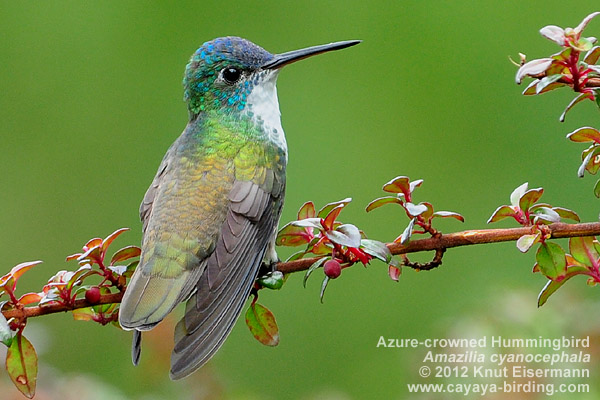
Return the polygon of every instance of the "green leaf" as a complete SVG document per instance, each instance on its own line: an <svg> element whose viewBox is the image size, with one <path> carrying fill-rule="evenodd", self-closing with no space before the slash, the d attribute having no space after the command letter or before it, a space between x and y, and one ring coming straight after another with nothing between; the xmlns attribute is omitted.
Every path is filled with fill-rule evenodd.
<svg viewBox="0 0 600 400"><path fill-rule="evenodd" d="M536 87L536 94L541 94L553 90L557 88L566 85L556 82L562 78L562 74L555 74L553 75L547 76L543 78L539 82Z"/></svg>
<svg viewBox="0 0 600 400"><path fill-rule="evenodd" d="M301 250L295 253L294 253L286 259L286 262L288 262L300 259L306 254L306 252L305 250Z"/></svg>
<svg viewBox="0 0 600 400"><path fill-rule="evenodd" d="M575 221L580 222L580 219L577 213L569 209L564 208L560 207L552 207L552 210L556 212L561 218L570 219Z"/></svg>
<svg viewBox="0 0 600 400"><path fill-rule="evenodd" d="M538 188L532 189L526 191L521 197L519 201L519 208L524 211L528 210L534 204L540 199L543 193L543 188Z"/></svg>
<svg viewBox="0 0 600 400"><path fill-rule="evenodd" d="M562 46L564 45L565 37L565 31L561 28L553 25L549 25L544 27L539 30L540 34L546 38Z"/></svg>
<svg viewBox="0 0 600 400"><path fill-rule="evenodd" d="M309 277L312 273L313 271L322 266L322 264L329 258L325 257L321 257L323 258L320 258L312 264L306 272L303 281L303 286L306 287L306 283Z"/></svg>
<svg viewBox="0 0 600 400"><path fill-rule="evenodd" d="M94 317L98 316L93 307L87 307L85 308L81 308L72 310L73 319L79 321L93 321Z"/></svg>
<svg viewBox="0 0 600 400"><path fill-rule="evenodd" d="M565 252L558 244L550 242L544 242L539 248L536 254L536 260L541 272L550 279L555 280L560 280L560 278L564 277L566 273L566 263Z"/></svg>
<svg viewBox="0 0 600 400"><path fill-rule="evenodd" d="M428 209L420 215L426 222L429 222L433 217L434 212L434 208L432 204L428 202L421 202L420 205L423 205Z"/></svg>
<svg viewBox="0 0 600 400"><path fill-rule="evenodd" d="M593 47L593 42L587 38L583 37L580 37L579 40L574 43L570 43L571 46L580 51L588 51L592 49Z"/></svg>
<svg viewBox="0 0 600 400"><path fill-rule="evenodd" d="M72 254L66 257L66 261L78 260L77 259L83 254L81 253L74 253L76 254Z"/></svg>
<svg viewBox="0 0 600 400"><path fill-rule="evenodd" d="M538 223L540 222L545 224L549 224L553 223L560 222L560 216L557 212L550 208L546 207L540 207L536 208L535 212L530 215L534 217L533 220L534 223Z"/></svg>
<svg viewBox="0 0 600 400"><path fill-rule="evenodd" d="M342 206L342 208L348 204L352 201L352 198L347 198L340 201L329 203L319 210L319 211L316 217L325 219L328 214L335 208L339 206Z"/></svg>
<svg viewBox="0 0 600 400"><path fill-rule="evenodd" d="M28 305L34 303L39 302L42 298L43 293L38 293L30 292L23 295L18 299L18 303L22 304L23 305Z"/></svg>
<svg viewBox="0 0 600 400"><path fill-rule="evenodd" d="M600 198L600 180L597 180L594 187L594 193L597 198Z"/></svg>
<svg viewBox="0 0 600 400"><path fill-rule="evenodd" d="M101 252L104 254L112 242L121 234L129 230L129 228L120 228L109 235L102 241Z"/></svg>
<svg viewBox="0 0 600 400"><path fill-rule="evenodd" d="M428 211L428 207L425 204L421 203L417 205L414 204L410 202L406 202L405 205L407 211L412 217L416 217Z"/></svg>
<svg viewBox="0 0 600 400"><path fill-rule="evenodd" d="M577 260L571 255L567 253L565 256L567 264L567 267L574 266L586 267L587 268L585 264L582 263Z"/></svg>
<svg viewBox="0 0 600 400"><path fill-rule="evenodd" d="M536 88L537 84L541 81L538 79L534 79L525 89L522 93L522 94L527 96L530 95L534 95L538 94Z"/></svg>
<svg viewBox="0 0 600 400"><path fill-rule="evenodd" d="M368 254L384 262L389 263L392 259L392 255L389 249L385 244L381 242L376 240L366 239L362 239L361 242L360 248L364 250Z"/></svg>
<svg viewBox="0 0 600 400"><path fill-rule="evenodd" d="M541 291L538 296L538 308L545 304L550 296L554 293L567 281L574 276L582 274L587 274L589 271L585 267L575 266L567 267L567 271L565 277L561 281L553 280L549 280Z"/></svg>
<svg viewBox="0 0 600 400"><path fill-rule="evenodd" d="M594 155L595 150L597 147L596 145L592 145L587 149L582 152L582 162L579 167L577 172L577 176L581 178L584 177L584 174L588 164L591 160Z"/></svg>
<svg viewBox="0 0 600 400"><path fill-rule="evenodd" d="M403 232L400 237L400 243L404 245L405 244L409 241L412 235L414 226L416 219L417 218L412 218L408 225Z"/></svg>
<svg viewBox="0 0 600 400"><path fill-rule="evenodd" d="M594 244L594 237L589 236L585 237L573 237L569 239L569 247L570 253L574 259L583 264L589 267L594 267L594 263L597 265L598 260L600 256L596 250Z"/></svg>
<svg viewBox="0 0 600 400"><path fill-rule="evenodd" d="M316 255L326 255L331 254L333 246L326 237L322 237L315 242L315 244L310 247L310 252L311 252Z"/></svg>
<svg viewBox="0 0 600 400"><path fill-rule="evenodd" d="M598 171L600 168L600 146L594 146L594 151L590 153L592 155L591 156L588 161L585 165L585 168L590 174L595 175Z"/></svg>
<svg viewBox="0 0 600 400"><path fill-rule="evenodd" d="M402 201L396 196L384 196L386 197L381 197L374 200L369 203L366 208L366 212L369 212L386 204L392 203L401 204L402 204Z"/></svg>
<svg viewBox="0 0 600 400"><path fill-rule="evenodd" d="M304 228L306 227L318 229L323 229L320 218L308 218L304 219L290 222L291 225Z"/></svg>
<svg viewBox="0 0 600 400"><path fill-rule="evenodd" d="M573 28L573 30L576 34L580 35L582 32L590 22L592 19L599 15L600 15L600 12L594 12L592 13L591 13L585 17L584 18L577 27Z"/></svg>
<svg viewBox="0 0 600 400"><path fill-rule="evenodd" d="M383 190L390 193L402 193L406 198L410 198L411 189L410 180L407 176L398 176L387 183L383 186Z"/></svg>
<svg viewBox="0 0 600 400"><path fill-rule="evenodd" d="M321 287L320 296L320 300L322 304L325 291L327 287L330 278L327 276L326 275L322 283Z"/></svg>
<svg viewBox="0 0 600 400"><path fill-rule="evenodd" d="M600 46L596 46L587 52L584 58L584 62L588 64L596 64L598 60L600 57Z"/></svg>
<svg viewBox="0 0 600 400"><path fill-rule="evenodd" d="M514 217L516 214L514 210L509 206L508 205L504 205L497 208L489 219L488 219L487 223L491 223L496 222L509 217Z"/></svg>
<svg viewBox="0 0 600 400"><path fill-rule="evenodd" d="M399 277L401 274L401 268L391 265L389 265L388 268L388 274L391 279L397 282L399 282Z"/></svg>
<svg viewBox="0 0 600 400"><path fill-rule="evenodd" d="M68 280L67 282L66 289L69 289L73 287L78 281L81 276L88 272L92 270L92 267L88 264L86 264L82 266L76 271L70 275Z"/></svg>
<svg viewBox="0 0 600 400"><path fill-rule="evenodd" d="M130 262L127 266L126 272L123 274L122 275L128 278L132 276L139 263L139 260L135 260L135 261Z"/></svg>
<svg viewBox="0 0 600 400"><path fill-rule="evenodd" d="M314 218L316 215L315 207L313 202L312 201L308 201L302 205L298 212L297 217L298 220L309 218Z"/></svg>
<svg viewBox="0 0 600 400"><path fill-rule="evenodd" d="M523 90L522 95L529 96L536 95L538 94L537 89L537 84L540 83L540 79L536 78L528 84L528 86Z"/></svg>
<svg viewBox="0 0 600 400"><path fill-rule="evenodd" d="M355 225L351 224L342 224L335 229L335 231L340 232L347 236L353 244L348 247L358 247L361 245L361 241L362 237L361 232Z"/></svg>
<svg viewBox="0 0 600 400"><path fill-rule="evenodd" d="M567 112L580 102L586 99L593 99L593 95L591 93L585 92L580 94L569 103L559 118L559 122L564 122Z"/></svg>
<svg viewBox="0 0 600 400"><path fill-rule="evenodd" d="M586 143L587 142L595 142L600 144L600 132L594 128L590 127L582 127L568 134L566 138L574 142Z"/></svg>
<svg viewBox="0 0 600 400"><path fill-rule="evenodd" d="M546 203L536 203L529 208L530 213L532 213L536 211L536 210L544 207L547 208L552 208L552 206L550 204Z"/></svg>
<svg viewBox="0 0 600 400"><path fill-rule="evenodd" d="M8 322L2 313L0 313L0 341L6 345L6 346L10 347L13 337L13 333L8 324Z"/></svg>
<svg viewBox="0 0 600 400"><path fill-rule="evenodd" d="M525 182L525 183L521 185L514 190L513 191L510 196L511 205L515 207L519 206L519 204L521 197L525 194L528 189L528 182Z"/></svg>
<svg viewBox="0 0 600 400"><path fill-rule="evenodd" d="M272 290L278 290L282 288L284 281L284 274L280 271L273 271L263 276L258 278L258 283L262 286L268 288Z"/></svg>
<svg viewBox="0 0 600 400"><path fill-rule="evenodd" d="M532 246L538 242L541 236L539 232L536 234L529 234L521 236L521 237L517 240L516 245L520 252L526 253Z"/></svg>
<svg viewBox="0 0 600 400"><path fill-rule="evenodd" d="M15 282L15 284L22 275L33 267L43 262L41 261L33 261L31 262L27 262L21 263L12 268L9 274L11 275Z"/></svg>
<svg viewBox="0 0 600 400"><path fill-rule="evenodd" d="M423 182L423 179L417 179L417 180L410 182L409 188L411 193L418 187L420 187Z"/></svg>
<svg viewBox="0 0 600 400"><path fill-rule="evenodd" d="M139 256L141 253L141 249L136 246L128 246L123 248L122 248L115 253L111 259L110 265L114 265L116 263Z"/></svg>
<svg viewBox="0 0 600 400"><path fill-rule="evenodd" d="M337 218L341 212L345 205L341 204L340 204L329 211L322 224L326 230L330 230L334 228L334 224Z"/></svg>
<svg viewBox="0 0 600 400"><path fill-rule="evenodd" d="M102 245L103 240L100 238L92 238L94 239L90 239L84 246L84 249L90 249L94 247Z"/></svg>
<svg viewBox="0 0 600 400"><path fill-rule="evenodd" d="M307 231L305 227L296 226L292 223L288 223L278 232L276 240L276 245L281 246L296 246L305 244L309 243L311 239L311 235Z"/></svg>
<svg viewBox="0 0 600 400"><path fill-rule="evenodd" d="M6 369L10 377L17 389L27 397L31 399L35 394L38 367L37 362L38 362L37 355L33 346L21 333L17 333L8 349L6 359Z"/></svg>
<svg viewBox="0 0 600 400"><path fill-rule="evenodd" d="M550 58L544 58L542 59L535 59L524 64L518 69L515 79L516 83L520 84L525 76L537 75L546 71L552 64L553 60Z"/></svg>
<svg viewBox="0 0 600 400"><path fill-rule="evenodd" d="M326 236L333 242L343 246L352 247L359 247L361 243L361 237L360 232L356 226L349 224L344 224L339 226L336 230L331 230L326 232Z"/></svg>
<svg viewBox="0 0 600 400"><path fill-rule="evenodd" d="M107 267L109 270L116 274L116 276L120 276L122 275L126 272L128 267L124 265L111 265Z"/></svg>
<svg viewBox="0 0 600 400"><path fill-rule="evenodd" d="M546 86L536 94L543 94L554 90L562 87L567 86L565 83L558 82L554 82Z"/></svg>
<svg viewBox="0 0 600 400"><path fill-rule="evenodd" d="M100 256L101 244L98 244L92 247L91 247L77 258L77 261L81 262L85 262L85 260L92 260L96 262L100 261Z"/></svg>
<svg viewBox="0 0 600 400"><path fill-rule="evenodd" d="M255 338L261 343L268 346L277 346L279 342L279 330L274 315L265 307L258 303L253 303L248 309L245 316L246 324Z"/></svg>
<svg viewBox="0 0 600 400"><path fill-rule="evenodd" d="M445 211L438 211L433 213L433 218L437 217L446 218L453 218L459 220L460 222L464 222L464 217L460 214L455 212Z"/></svg>
<svg viewBox="0 0 600 400"><path fill-rule="evenodd" d="M558 61L567 61L573 52L573 49L569 47L565 47L564 49L552 55L552 59ZM561 63L554 63L553 62L552 67L557 66L561 66ZM554 68L550 68L550 70L554 71ZM553 74L556 73L561 73L559 72L553 72ZM566 69L568 68L564 67L562 67Z"/></svg>

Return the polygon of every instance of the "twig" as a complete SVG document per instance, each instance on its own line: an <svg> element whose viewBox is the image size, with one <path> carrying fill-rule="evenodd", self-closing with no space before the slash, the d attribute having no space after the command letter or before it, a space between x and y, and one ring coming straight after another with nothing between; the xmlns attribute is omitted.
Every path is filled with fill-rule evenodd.
<svg viewBox="0 0 600 400"><path fill-rule="evenodd" d="M102 295L99 301L93 304L85 299L78 299L73 302L72 305L67 305L59 303L50 303L45 305L29 307L25 307L22 309L11 309L2 312L6 319L15 318L22 318L35 317L43 315L69 311L99 305L105 304L120 303L123 296L123 292Z"/></svg>
<svg viewBox="0 0 600 400"><path fill-rule="evenodd" d="M447 234L424 239L414 240L405 245L391 242L387 245L393 255L435 250L439 252L449 248L470 245L515 241L523 235L532 233L533 227L522 227L518 228L471 230ZM62 304L51 304L40 306L25 307L21 309L11 309L2 312L7 319L14 318L20 319L73 310L103 304L120 303L124 293L118 293L102 295L98 303L92 304L85 299L79 299L69 306ZM556 239L563 238L600 235L600 222L594 223L582 223L576 224L556 223L542 227L545 233ZM307 270L318 258L306 258L287 262L281 262L276 265L277 270L286 273L292 273Z"/></svg>
<svg viewBox="0 0 600 400"><path fill-rule="evenodd" d="M391 243L387 244L392 254L396 255L401 254L436 250L468 245L505 242L508 241L515 241L524 235L532 233L532 227L522 227L518 228L470 230L442 235L435 237L424 239L414 240L405 245L397 243ZM585 223L575 224L557 223L546 226L551 238L563 238L600 235L600 222L596 223ZM289 273L296 272L308 269L318 258L306 258L284 263L279 263L276 268L283 273Z"/></svg>

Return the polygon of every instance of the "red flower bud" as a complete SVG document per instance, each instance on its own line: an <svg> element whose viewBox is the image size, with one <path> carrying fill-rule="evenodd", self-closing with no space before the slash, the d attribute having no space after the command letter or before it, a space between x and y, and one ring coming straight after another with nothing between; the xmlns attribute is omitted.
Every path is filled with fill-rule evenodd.
<svg viewBox="0 0 600 400"><path fill-rule="evenodd" d="M325 262L323 267L325 275L332 279L334 279L338 278L341 274L341 267L340 263L336 260L329 260Z"/></svg>
<svg viewBox="0 0 600 400"><path fill-rule="evenodd" d="M85 292L85 298L88 302L92 304L96 304L100 301L101 295L100 290L98 287L94 286L89 289Z"/></svg>

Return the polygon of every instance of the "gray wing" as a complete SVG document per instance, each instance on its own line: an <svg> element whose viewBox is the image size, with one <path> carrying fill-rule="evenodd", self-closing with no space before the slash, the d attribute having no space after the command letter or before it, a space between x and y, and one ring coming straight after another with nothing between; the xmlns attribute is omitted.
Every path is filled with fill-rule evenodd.
<svg viewBox="0 0 600 400"><path fill-rule="evenodd" d="M164 176L168 166L168 162L172 155L173 151L173 146L171 146L165 155L150 186L147 190L145 194L139 209L140 217L143 225L142 230L145 234L152 209L153 203L159 188L161 182Z"/></svg>
<svg viewBox="0 0 600 400"><path fill-rule="evenodd" d="M275 234L283 202L284 183L274 178L270 170L271 178L267 187L248 181L235 181L229 195L231 204L214 251L205 261L206 267L196 286L196 290L187 302L185 314L178 324L175 331L175 344L171 361L171 378L178 379L187 376L204 364L218 350L233 327L252 288L268 244Z"/></svg>
<svg viewBox="0 0 600 400"><path fill-rule="evenodd" d="M161 182L164 176L168 166L168 161L172 154L172 146L165 155L150 186L147 190L145 194L139 209L140 218L142 222L142 232L145 233L147 228L152 209L153 204ZM137 366L139 362L141 354L141 331L137 330L134 330L132 342L132 361L135 366Z"/></svg>

